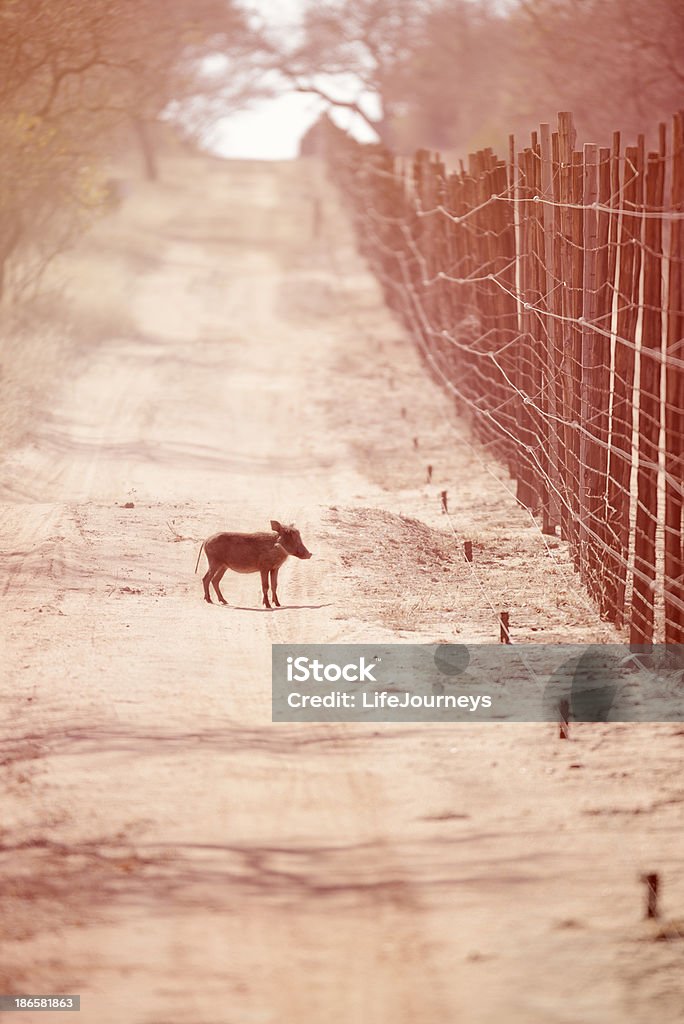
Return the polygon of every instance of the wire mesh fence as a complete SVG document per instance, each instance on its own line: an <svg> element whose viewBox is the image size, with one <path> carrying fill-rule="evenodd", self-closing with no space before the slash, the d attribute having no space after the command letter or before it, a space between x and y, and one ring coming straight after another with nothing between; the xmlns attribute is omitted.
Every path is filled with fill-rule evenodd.
<svg viewBox="0 0 684 1024"><path fill-rule="evenodd" d="M573 564L604 618L628 629L631 643L684 643L684 553L682 548L684 395L684 113L658 126L658 148L647 153L643 136L622 151L618 131L606 148L587 143L578 152L572 115L561 112L555 132L547 123L531 134L530 146L518 151L511 136L507 159L499 159L489 148L470 155L467 165L449 173L440 158L419 150L410 167L379 146L364 146L330 129L325 145L331 172L351 202L361 248L381 283L386 300L410 329L429 368L467 413L477 438L508 464L520 503L535 513L545 533L558 531L568 543Z"/></svg>

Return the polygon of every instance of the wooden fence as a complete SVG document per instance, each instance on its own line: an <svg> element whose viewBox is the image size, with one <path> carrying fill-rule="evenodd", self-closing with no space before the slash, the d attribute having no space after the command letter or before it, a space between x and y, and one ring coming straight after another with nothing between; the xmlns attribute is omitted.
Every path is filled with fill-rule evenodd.
<svg viewBox="0 0 684 1024"><path fill-rule="evenodd" d="M684 395L684 114L658 126L658 148L646 153L643 136L622 151L618 131L605 148L588 143L578 152L572 115L560 113L556 130L543 123L526 148L517 151L512 136L506 160L486 149L469 156L467 165L449 173L439 158L420 150L410 168L378 146L363 146L331 130L326 148L332 172L351 201L362 248L382 284L387 301L409 327L429 368L469 415L476 435L508 464L521 503L538 515L542 530L567 539L574 566L606 619L628 628L631 643L684 643L684 560L682 547Z"/></svg>

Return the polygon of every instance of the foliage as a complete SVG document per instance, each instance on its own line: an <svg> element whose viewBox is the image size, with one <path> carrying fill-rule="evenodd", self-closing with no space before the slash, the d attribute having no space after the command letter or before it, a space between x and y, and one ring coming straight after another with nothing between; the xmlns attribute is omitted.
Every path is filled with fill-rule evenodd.
<svg viewBox="0 0 684 1024"><path fill-rule="evenodd" d="M668 0L322 0L310 0L305 9L298 36L290 46L266 37L263 45L291 87L326 97L332 105L350 108L375 130L380 141L406 153L419 146L466 152L486 145L505 146L509 132L525 132L541 120L553 121L558 110L572 110L582 139L604 138L615 127L631 135L674 113L680 105L684 75L684 5Z"/></svg>
<svg viewBox="0 0 684 1024"><path fill-rule="evenodd" d="M146 128L174 104L174 114L188 127L187 109L192 109L194 123L199 124L202 113L218 102L222 112L247 98L251 84L249 72L251 57L245 18L230 0L167 0L162 9L158 0L91 0L86 4L72 0L0 0L0 295L7 282L8 263L23 262L22 275L32 262L42 269L49 257L69 243L107 196L99 167L120 125L135 122L151 171L155 169ZM225 73L216 81L204 68L210 56L219 54Z"/></svg>

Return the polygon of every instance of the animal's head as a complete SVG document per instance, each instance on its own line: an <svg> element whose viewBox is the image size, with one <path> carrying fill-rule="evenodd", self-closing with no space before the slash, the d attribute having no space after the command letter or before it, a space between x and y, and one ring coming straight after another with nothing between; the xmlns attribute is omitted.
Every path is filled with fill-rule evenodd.
<svg viewBox="0 0 684 1024"><path fill-rule="evenodd" d="M288 554L303 559L308 559L312 557L312 553L308 551L303 542L299 530L292 525L283 526L279 521L271 520L271 528L278 534L277 541Z"/></svg>

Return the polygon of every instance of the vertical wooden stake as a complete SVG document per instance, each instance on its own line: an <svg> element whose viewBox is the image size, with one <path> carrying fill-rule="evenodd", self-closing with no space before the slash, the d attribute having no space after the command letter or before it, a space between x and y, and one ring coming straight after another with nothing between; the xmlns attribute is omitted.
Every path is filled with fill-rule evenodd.
<svg viewBox="0 0 684 1024"><path fill-rule="evenodd" d="M557 399L560 386L559 377L560 368L559 351L560 322L549 318L545 329L548 333L548 341L545 354L546 392L549 419L547 425L549 453L549 473L552 484L548 491L548 505L544 505L542 533L555 536L555 525L560 522L561 516L559 496L562 492L561 475L561 458L559 436L559 412ZM549 123L541 123L540 128L541 188L542 197L550 201L542 205L543 255L544 266L541 271L544 294L544 308L552 313L556 311L554 272L554 208L550 204L554 197L552 145L552 135Z"/></svg>
<svg viewBox="0 0 684 1024"><path fill-rule="evenodd" d="M448 494L447 490L441 490L441 504L443 513L448 513Z"/></svg>
<svg viewBox="0 0 684 1024"><path fill-rule="evenodd" d="M594 563L595 545L591 535L596 532L596 519L597 505L601 499L596 493L596 472L600 459L596 444L591 436L595 430L594 425L605 400L605 394L599 392L599 367L602 357L602 351L609 342L595 331L595 324L597 308L598 218L595 206L598 196L598 146L586 142L583 151L583 226L582 315L583 321L581 342L580 387L580 422L591 429L582 433L579 442L580 456L579 460L580 566L582 581L594 589L596 567Z"/></svg>
<svg viewBox="0 0 684 1024"><path fill-rule="evenodd" d="M473 558L473 550L472 541L464 541L464 555L467 562L472 562Z"/></svg>
<svg viewBox="0 0 684 1024"><path fill-rule="evenodd" d="M632 420L637 398L635 386L635 352L627 341L618 343L617 339L629 339L635 336L639 304L639 283L641 279L642 248L640 242L642 230L641 219L630 214L622 220L617 244L619 248L619 271L617 275L617 292L621 298L617 313L610 436L611 444L607 505L612 510L609 533L611 552L608 562L611 581L609 601L613 609L613 620L620 629L625 621L625 600L627 591L630 542L632 536L631 515L632 494L630 483L633 463L632 440ZM624 161L624 177L618 203L631 213L640 210L643 196L643 164L638 147L626 147ZM616 141L614 185L620 182L619 149Z"/></svg>
<svg viewBox="0 0 684 1024"><path fill-rule="evenodd" d="M656 919L659 915L658 907L659 877L658 873L649 873L641 876L641 880L646 884L647 888L646 915L646 919Z"/></svg>
<svg viewBox="0 0 684 1024"><path fill-rule="evenodd" d="M428 464L427 469L427 483L431 482L432 478L433 470L433 466L430 464Z"/></svg>
<svg viewBox="0 0 684 1024"><path fill-rule="evenodd" d="M569 718L570 708L568 699L564 698L559 701L559 739L569 739Z"/></svg>
<svg viewBox="0 0 684 1024"><path fill-rule="evenodd" d="M657 566L656 539L658 523L659 456L661 401L661 369L657 360L661 355L663 308L662 251L662 220L652 216L646 220L644 231L643 308L643 328L640 354L637 489L633 587L630 629L630 644L652 644L655 625L655 601ZM648 153L646 180L646 204L650 212L660 211L663 202L665 161L657 152Z"/></svg>
<svg viewBox="0 0 684 1024"><path fill-rule="evenodd" d="M665 644L684 643L684 586L683 501L681 483L684 476L684 455L680 441L684 432L684 371L678 363L680 339L684 336L684 226L680 218L670 224L668 307L668 350L675 358L666 361L665 444L665 531L664 540ZM671 209L681 211L684 207L684 111L674 117L671 192Z"/></svg>
<svg viewBox="0 0 684 1024"><path fill-rule="evenodd" d="M417 437L413 437L413 446L415 450L417 450L419 446L418 438Z"/></svg>
<svg viewBox="0 0 684 1024"><path fill-rule="evenodd" d="M499 616L500 620L500 642L506 644L510 644L509 615L509 611L501 611Z"/></svg>

